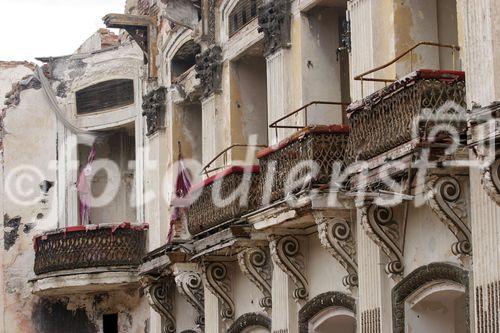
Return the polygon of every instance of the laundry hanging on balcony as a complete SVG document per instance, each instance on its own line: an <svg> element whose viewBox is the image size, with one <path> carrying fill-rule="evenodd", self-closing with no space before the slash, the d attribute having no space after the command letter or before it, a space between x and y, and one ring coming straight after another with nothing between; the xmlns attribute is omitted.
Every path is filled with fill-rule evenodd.
<svg viewBox="0 0 500 333"><path fill-rule="evenodd" d="M91 150L88 156L87 163L80 173L78 178L77 185L78 196L79 200L80 216L80 221L82 225L89 224L90 222L91 195L91 183L92 165L96 155L95 144L91 149Z"/></svg>
<svg viewBox="0 0 500 333"><path fill-rule="evenodd" d="M170 225L167 237L167 243L170 243L172 241L174 233L174 228L177 223L181 222L182 216L182 212L185 208L185 204L184 204L182 199L186 197L191 187L191 182L188 168L185 166L182 155L180 142L178 142L179 151L178 160L178 169L175 188L175 199L173 197L171 206L173 210L172 211L170 219Z"/></svg>

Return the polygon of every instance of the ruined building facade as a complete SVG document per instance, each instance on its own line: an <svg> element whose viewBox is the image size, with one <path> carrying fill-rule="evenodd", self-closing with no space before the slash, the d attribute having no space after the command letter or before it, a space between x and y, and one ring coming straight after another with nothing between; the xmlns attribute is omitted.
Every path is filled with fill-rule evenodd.
<svg viewBox="0 0 500 333"><path fill-rule="evenodd" d="M118 35L102 28L71 55L41 58L42 66L24 62L0 62L1 129L0 207L4 217L0 304L1 310L0 332L152 332L232 332L304 333L309 332L461 332L494 333L500 331L500 160L498 156L500 95L500 0L127 0L123 14L109 14L102 19L108 28L120 28ZM81 178L90 164L91 203L110 197L83 215ZM189 205L178 204L196 196ZM179 186L191 187L186 195Z"/></svg>

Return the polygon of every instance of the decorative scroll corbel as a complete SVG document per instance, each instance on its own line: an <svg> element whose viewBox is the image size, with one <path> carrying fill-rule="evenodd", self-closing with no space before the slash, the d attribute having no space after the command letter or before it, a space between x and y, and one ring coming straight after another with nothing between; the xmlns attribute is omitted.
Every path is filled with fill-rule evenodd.
<svg viewBox="0 0 500 333"><path fill-rule="evenodd" d="M146 295L150 305L155 311L161 315L163 322L163 333L172 333L176 332L176 324L173 312L174 290L173 281L169 279L162 279L164 280L155 281L148 284L144 289Z"/></svg>
<svg viewBox="0 0 500 333"><path fill-rule="evenodd" d="M294 282L296 287L293 293L294 299L307 299L308 295L308 283L304 274L305 266L303 255L300 252L300 244L296 237L288 235L281 237L275 236L270 243L270 249L273 262L281 268Z"/></svg>
<svg viewBox="0 0 500 333"><path fill-rule="evenodd" d="M500 158L498 158L488 167L482 169L482 181L483 187L491 199L495 201L497 205L500 205Z"/></svg>
<svg viewBox="0 0 500 333"><path fill-rule="evenodd" d="M313 214L318 228L318 233L322 246L344 267L348 274L343 280L343 284L346 286L353 287L358 285L358 281L356 247L353 226L352 222L347 219L339 217L327 217L321 212L317 212Z"/></svg>
<svg viewBox="0 0 500 333"><path fill-rule="evenodd" d="M374 204L371 204L363 207L362 222L363 227L372 240L380 247L389 258L390 262L386 265L385 269L386 273L398 275L402 274L404 269L403 260L405 220L398 222L394 217L394 211L392 207L388 207L378 206Z"/></svg>
<svg viewBox="0 0 500 333"><path fill-rule="evenodd" d="M206 287L216 296L222 304L222 308L220 314L223 320L233 319L235 312L235 306L230 294L231 292L230 283L229 279L227 275L227 270L226 266L222 263L218 262L210 262L206 267L204 275L206 283Z"/></svg>
<svg viewBox="0 0 500 333"><path fill-rule="evenodd" d="M201 276L198 272L190 271L184 271L179 274L175 277L175 281L179 292L186 297L187 301L193 306L198 313L198 317L196 318L195 323L200 327L204 327L205 320L204 313L204 293L202 280Z"/></svg>
<svg viewBox="0 0 500 333"><path fill-rule="evenodd" d="M150 136L157 132L163 125L165 117L166 107L166 89L162 87L162 88L157 89L150 92L147 95L143 96L143 101L142 105L143 111L142 115L146 117L147 129L147 135Z"/></svg>
<svg viewBox="0 0 500 333"><path fill-rule="evenodd" d="M269 253L265 249L258 247L254 248L246 248L238 254L238 260L240 268L244 275L260 289L264 296L259 303L262 308L271 308L272 304L271 287L272 273L273 267Z"/></svg>
<svg viewBox="0 0 500 333"><path fill-rule="evenodd" d="M427 202L431 208L443 223L447 226L457 239L457 242L452 245L452 252L456 255L470 255L472 251L471 240L471 233L468 215L467 202L458 179L454 177L446 175L442 176L436 175L430 175L426 183Z"/></svg>

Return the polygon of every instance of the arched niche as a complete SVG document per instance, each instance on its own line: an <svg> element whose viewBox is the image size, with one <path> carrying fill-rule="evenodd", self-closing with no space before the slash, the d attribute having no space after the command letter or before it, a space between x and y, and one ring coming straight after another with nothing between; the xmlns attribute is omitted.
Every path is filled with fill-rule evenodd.
<svg viewBox="0 0 500 333"><path fill-rule="evenodd" d="M469 294L468 290L469 280L468 271L454 265L446 263L435 263L420 267L413 271L394 287L392 293L393 317L393 333L403 333L409 325L413 327L413 331L422 331L422 329L427 333L437 332L442 333L452 332L463 333L468 333L470 325L469 320Z"/></svg>
<svg viewBox="0 0 500 333"><path fill-rule="evenodd" d="M318 295L305 304L299 312L299 333L314 333L333 332L354 333L356 325L355 314L355 301L352 297L340 292L331 291Z"/></svg>
<svg viewBox="0 0 500 333"><path fill-rule="evenodd" d="M170 69L172 81L173 81L195 65L196 63L196 55L200 53L202 48L192 39L185 42L176 52L173 56L170 62Z"/></svg>

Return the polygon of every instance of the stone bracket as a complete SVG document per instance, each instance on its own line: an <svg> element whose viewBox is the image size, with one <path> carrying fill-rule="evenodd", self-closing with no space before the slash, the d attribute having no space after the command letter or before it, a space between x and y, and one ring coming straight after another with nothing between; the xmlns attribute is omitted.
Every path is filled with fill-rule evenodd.
<svg viewBox="0 0 500 333"><path fill-rule="evenodd" d="M196 75L195 77L199 79L202 90L203 97L208 97L212 94L221 90L222 78L222 51L221 47L217 45L210 46L211 47L196 55L196 63L195 67Z"/></svg>
<svg viewBox="0 0 500 333"><path fill-rule="evenodd" d="M257 286L264 296L259 303L262 308L271 308L272 304L271 286L272 284L272 274L273 268L270 256L269 250L261 247L254 247L250 248L247 248L238 253L238 262L241 270L248 279Z"/></svg>
<svg viewBox="0 0 500 333"><path fill-rule="evenodd" d="M380 247L389 258L390 262L386 265L385 269L386 273L398 275L402 274L404 269L403 262L404 250L404 233L406 221L404 218L400 221L394 218L394 209L391 207L378 206L374 204L370 204L362 207L362 224L369 237Z"/></svg>
<svg viewBox="0 0 500 333"><path fill-rule="evenodd" d="M147 129L147 135L150 136L154 134L159 131L162 127L165 119L166 107L166 89L164 87L153 90L143 97L143 101L142 105L143 111L142 115L146 117Z"/></svg>
<svg viewBox="0 0 500 333"><path fill-rule="evenodd" d="M496 201L496 204L500 206L500 158L497 158L490 166L481 170L482 174L482 181L483 187L492 200Z"/></svg>
<svg viewBox="0 0 500 333"><path fill-rule="evenodd" d="M206 266L204 273L204 279L206 283L206 287L216 296L222 304L222 308L220 314L223 320L233 319L235 312L235 307L234 302L232 298L231 293L230 281L227 272L227 268L225 264L221 262L209 262Z"/></svg>
<svg viewBox="0 0 500 333"><path fill-rule="evenodd" d="M175 271L174 269L175 280L179 293L185 296L187 300L195 309L198 313L198 317L195 319L195 323L200 327L204 327L205 318L204 315L204 293L202 279L201 274L196 271L186 270L182 271Z"/></svg>
<svg viewBox="0 0 500 333"><path fill-rule="evenodd" d="M149 75L152 79L157 77L156 61L157 49L157 42L156 44L157 34L154 20L152 17L143 15L115 14L108 14L102 19L107 28L117 28L126 30L129 34L139 46L143 52L145 63L148 63L149 67Z"/></svg>
<svg viewBox="0 0 500 333"><path fill-rule="evenodd" d="M471 233L468 215L468 203L465 198L465 194L462 188L458 177L446 175L442 176L436 175L432 175L427 178L426 189L427 201L430 207L442 222L447 226L457 239L457 242L452 245L452 252L456 255L470 255L472 251L471 240Z"/></svg>
<svg viewBox="0 0 500 333"><path fill-rule="evenodd" d="M259 32L263 32L264 36L264 43L265 55L268 56L283 48L291 46L291 21L292 17L291 12L291 0L271 0L258 8L258 16Z"/></svg>
<svg viewBox="0 0 500 333"><path fill-rule="evenodd" d="M143 284L145 285L144 290L150 305L155 311L161 315L164 329L163 332L168 333L172 333L176 332L176 323L173 310L174 308L174 282L170 279L161 279L155 280L146 278L147 282L143 280Z"/></svg>
<svg viewBox="0 0 500 333"><path fill-rule="evenodd" d="M314 212L314 215L318 230L318 235L322 245L345 269L347 271L348 275L344 277L343 282L345 286L353 287L358 285L358 270L356 250L355 232L353 223L349 218L324 216L326 215L320 211L318 212Z"/></svg>
<svg viewBox="0 0 500 333"><path fill-rule="evenodd" d="M305 265L304 258L300 251L300 244L297 238L293 236L288 235L286 236L271 236L270 249L273 262L281 268L294 282L296 287L293 293L294 299L299 300L307 299L309 291L308 290L308 283L305 274Z"/></svg>

